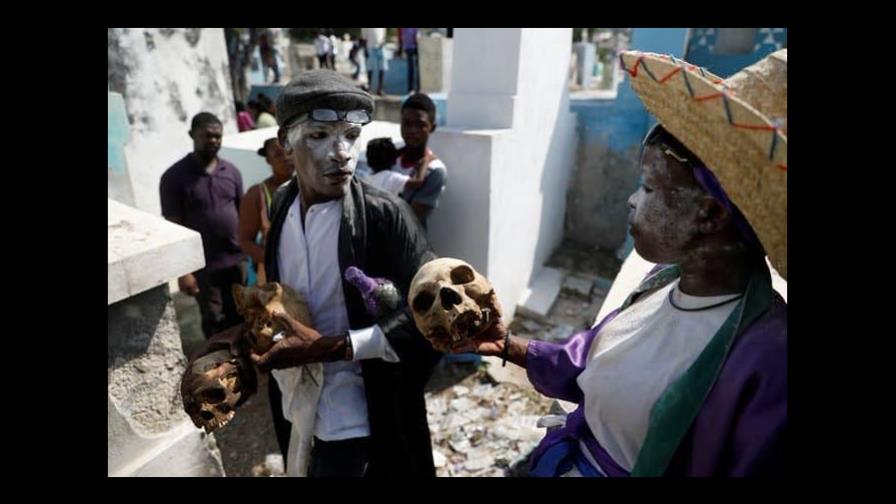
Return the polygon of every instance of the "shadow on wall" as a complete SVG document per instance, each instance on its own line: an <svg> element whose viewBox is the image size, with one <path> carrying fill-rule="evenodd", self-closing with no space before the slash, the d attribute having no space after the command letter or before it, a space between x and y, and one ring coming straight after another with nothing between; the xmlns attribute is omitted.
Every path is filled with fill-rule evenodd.
<svg viewBox="0 0 896 504"><path fill-rule="evenodd" d="M154 335L165 314L169 295L165 289L155 288L108 306L108 333L110 337L108 343L108 365L112 367L116 359L127 361L143 355L148 351ZM110 336L113 335L130 335L131 337L124 339Z"/></svg>
<svg viewBox="0 0 896 504"><path fill-rule="evenodd" d="M574 172L567 196L567 211L564 229L567 238L579 244L609 249L615 249L625 242L627 232L628 198L637 187L639 178L638 158L640 151L640 142L649 127L650 119L642 105L627 95L633 93L626 83L620 87L618 100L583 100L573 105L578 117L577 134L578 140Z"/></svg>
<svg viewBox="0 0 896 504"><path fill-rule="evenodd" d="M448 171L447 183L439 202L439 207L431 213L428 223L430 241L436 255L462 258L487 277L490 211L489 207L490 179L489 175L493 165L492 154L495 140L486 133L479 134L455 128L437 128L430 141L430 147L446 164ZM476 164L475 160L489 160L490 164Z"/></svg>
<svg viewBox="0 0 896 504"><path fill-rule="evenodd" d="M578 131L579 142L576 151L576 168L568 194L565 228L566 237L575 243L607 249L616 249L624 242L627 234L628 198L637 186L639 178L638 161L640 146L633 146L621 151L614 150L608 144L605 133L597 138L588 138L581 124Z"/></svg>
<svg viewBox="0 0 896 504"><path fill-rule="evenodd" d="M575 171L568 194L565 230L567 239L580 244L614 250L624 245L627 235L628 196L637 188L640 175L638 160L641 142L653 120L632 89L625 77L619 84L617 96L612 100L590 99L571 99L571 108L578 116L578 145ZM687 28L633 28L632 33L632 49L668 54L680 57L686 42Z"/></svg>

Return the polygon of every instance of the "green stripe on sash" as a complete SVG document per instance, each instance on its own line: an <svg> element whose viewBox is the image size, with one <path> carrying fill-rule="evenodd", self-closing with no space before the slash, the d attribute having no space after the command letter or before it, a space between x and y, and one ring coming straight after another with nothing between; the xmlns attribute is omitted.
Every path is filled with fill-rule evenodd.
<svg viewBox="0 0 896 504"><path fill-rule="evenodd" d="M732 312L695 361L682 376L668 387L652 407L647 435L631 472L631 476L662 476L681 442L686 435L719 375L729 351L737 335L752 322L768 309L774 298L768 270L763 265L753 271L745 293ZM677 266L672 266L658 272L644 281L622 307L627 308L638 294L666 285L681 274Z"/></svg>

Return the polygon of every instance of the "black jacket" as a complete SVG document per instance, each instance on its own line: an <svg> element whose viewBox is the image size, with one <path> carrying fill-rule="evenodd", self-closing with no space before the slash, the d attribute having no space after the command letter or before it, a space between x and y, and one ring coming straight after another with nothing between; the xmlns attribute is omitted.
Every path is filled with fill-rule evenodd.
<svg viewBox="0 0 896 504"><path fill-rule="evenodd" d="M382 277L391 280L405 296L408 292L411 280L421 266L435 257L418 221L407 203L390 194L372 187L353 177L344 200L338 243L339 266L343 279L343 290L351 329L360 329L378 323L400 359L400 363L388 363L380 359L362 360L362 371L365 385L371 436L371 450L368 474L372 476L435 475L423 389L442 354L434 350L417 329L407 305L377 321L366 312L359 290L344 280L344 270L350 266L356 266L372 277ZM280 281L277 256L282 227L290 206L298 194L297 180L293 178L289 183L276 191L271 208L271 225L266 242L265 265L268 281Z"/></svg>

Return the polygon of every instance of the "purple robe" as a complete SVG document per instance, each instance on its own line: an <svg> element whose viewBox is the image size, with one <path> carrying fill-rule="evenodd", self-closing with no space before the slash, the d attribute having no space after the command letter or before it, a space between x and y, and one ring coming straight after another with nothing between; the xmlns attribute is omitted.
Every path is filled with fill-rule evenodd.
<svg viewBox="0 0 896 504"><path fill-rule="evenodd" d="M787 350L787 306L776 292L769 310L738 334L718 378L665 472L665 476L742 476L778 474L782 472L783 446L787 420L787 379L786 372ZM564 439L582 440L607 476L629 476L628 472L617 464L597 442L586 423L582 406L583 393L575 380L584 369L591 344L602 328L620 312L617 308L592 329L578 333L561 343L530 341L526 358L527 375L534 387L544 395L581 404L568 416L566 425L547 434L533 453L533 465L547 449Z"/></svg>

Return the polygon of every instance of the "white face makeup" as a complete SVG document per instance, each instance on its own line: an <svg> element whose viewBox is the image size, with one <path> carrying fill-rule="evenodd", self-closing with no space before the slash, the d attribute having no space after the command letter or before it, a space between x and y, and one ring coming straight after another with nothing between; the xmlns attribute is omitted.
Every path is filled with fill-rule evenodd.
<svg viewBox="0 0 896 504"><path fill-rule="evenodd" d="M688 184L684 181L687 168L677 161L677 156L670 156L657 146L647 146L641 162L644 175L643 185L628 199L631 207L629 221L636 248L639 254L649 261L672 263L679 262L681 253L688 249L698 232L696 223L697 203L704 192L695 182Z"/></svg>
<svg viewBox="0 0 896 504"><path fill-rule="evenodd" d="M303 198L310 202L318 202L341 197L345 192L357 166L358 152L356 142L361 132L361 125L344 121L332 122L323 122L311 120L300 120L298 124L291 127L287 133L287 142L286 153L293 160L303 193Z"/></svg>

